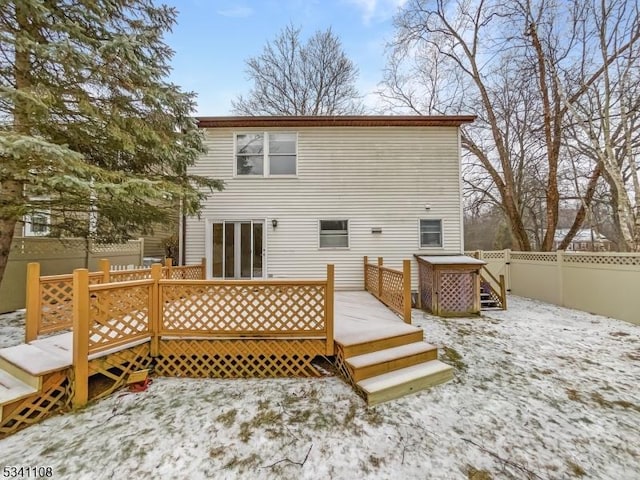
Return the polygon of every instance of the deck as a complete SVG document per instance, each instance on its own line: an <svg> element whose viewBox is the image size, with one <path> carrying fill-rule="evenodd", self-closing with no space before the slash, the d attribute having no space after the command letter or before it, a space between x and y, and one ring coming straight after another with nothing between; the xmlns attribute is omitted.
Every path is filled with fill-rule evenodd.
<svg viewBox="0 0 640 480"><path fill-rule="evenodd" d="M121 278L106 269L95 273L77 269L73 275L47 277L34 276L27 305L26 343L0 350L0 438L60 410L81 407L89 401L108 395L152 369L156 375L199 378L321 376L324 371L316 359L323 356L334 362L340 373L370 405L391 399L448 380L451 376L451 368L437 361L437 349L423 341L423 330L410 324L411 310L405 273L386 269L379 273L376 292L335 292L333 265L327 265L327 278L319 280L274 280L246 281L193 279L202 274L202 267L181 270L155 265L150 269L133 271ZM385 286L387 276L395 281Z"/></svg>

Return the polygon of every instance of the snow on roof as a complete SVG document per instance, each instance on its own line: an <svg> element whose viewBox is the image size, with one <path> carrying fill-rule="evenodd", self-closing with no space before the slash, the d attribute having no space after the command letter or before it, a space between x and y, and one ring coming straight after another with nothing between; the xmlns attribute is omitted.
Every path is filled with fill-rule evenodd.
<svg viewBox="0 0 640 480"><path fill-rule="evenodd" d="M606 237L599 233L593 230L593 238L592 235L592 230L587 228L578 230L572 240L572 241L587 242L591 242L592 238L595 242L606 241ZM561 229L557 229L554 236L554 241L562 241L569 231L569 229L563 228Z"/></svg>
<svg viewBox="0 0 640 480"><path fill-rule="evenodd" d="M463 255L421 255L417 257L429 263L438 265L457 264L486 265L486 262L469 256Z"/></svg>

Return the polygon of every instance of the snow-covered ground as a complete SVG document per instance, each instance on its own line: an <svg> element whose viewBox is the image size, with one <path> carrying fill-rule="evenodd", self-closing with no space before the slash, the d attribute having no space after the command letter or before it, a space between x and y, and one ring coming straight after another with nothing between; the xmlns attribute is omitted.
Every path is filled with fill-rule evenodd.
<svg viewBox="0 0 640 480"><path fill-rule="evenodd" d="M414 323L425 329L425 338L441 348L441 358L457 366L455 381L370 409L337 377L309 379L228 380L157 378L145 393L131 393L124 391L77 412L56 416L0 441L0 465L53 466L53 478L88 479L134 478L209 479L244 478L325 479L391 478L396 479L548 479L581 478L628 480L640 479L640 326L512 296L508 311L487 312L482 319L439 319L414 310ZM0 320L0 347L23 340L19 317L9 315Z"/></svg>

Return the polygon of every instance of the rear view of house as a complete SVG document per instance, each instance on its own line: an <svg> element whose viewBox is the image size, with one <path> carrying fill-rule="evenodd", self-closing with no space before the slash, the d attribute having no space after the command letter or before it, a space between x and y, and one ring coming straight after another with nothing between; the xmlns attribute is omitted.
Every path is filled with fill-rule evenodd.
<svg viewBox="0 0 640 480"><path fill-rule="evenodd" d="M362 289L362 256L384 256L386 264L397 265L414 254L461 254L463 249L459 127L475 118L468 116L432 117L410 116L355 116L347 117L199 117L199 125L204 131L208 152L191 169L191 173L225 180L225 190L210 196L199 218L184 218L182 260L192 264L206 256L209 278L320 278L325 275L326 263L335 263L337 289Z"/></svg>

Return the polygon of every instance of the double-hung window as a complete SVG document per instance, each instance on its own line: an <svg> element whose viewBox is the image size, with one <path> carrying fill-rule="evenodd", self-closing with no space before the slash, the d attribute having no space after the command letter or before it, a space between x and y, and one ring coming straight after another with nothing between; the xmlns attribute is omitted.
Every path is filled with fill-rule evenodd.
<svg viewBox="0 0 640 480"><path fill-rule="evenodd" d="M259 133L245 133L236 135L236 176L259 176L266 177L297 176L297 134L285 132L261 132Z"/></svg>
<svg viewBox="0 0 640 480"><path fill-rule="evenodd" d="M442 220L438 219L421 219L419 223L420 245L421 248L426 247L443 247L442 234Z"/></svg>
<svg viewBox="0 0 640 480"><path fill-rule="evenodd" d="M319 248L349 248L349 241L348 220L319 220Z"/></svg>

